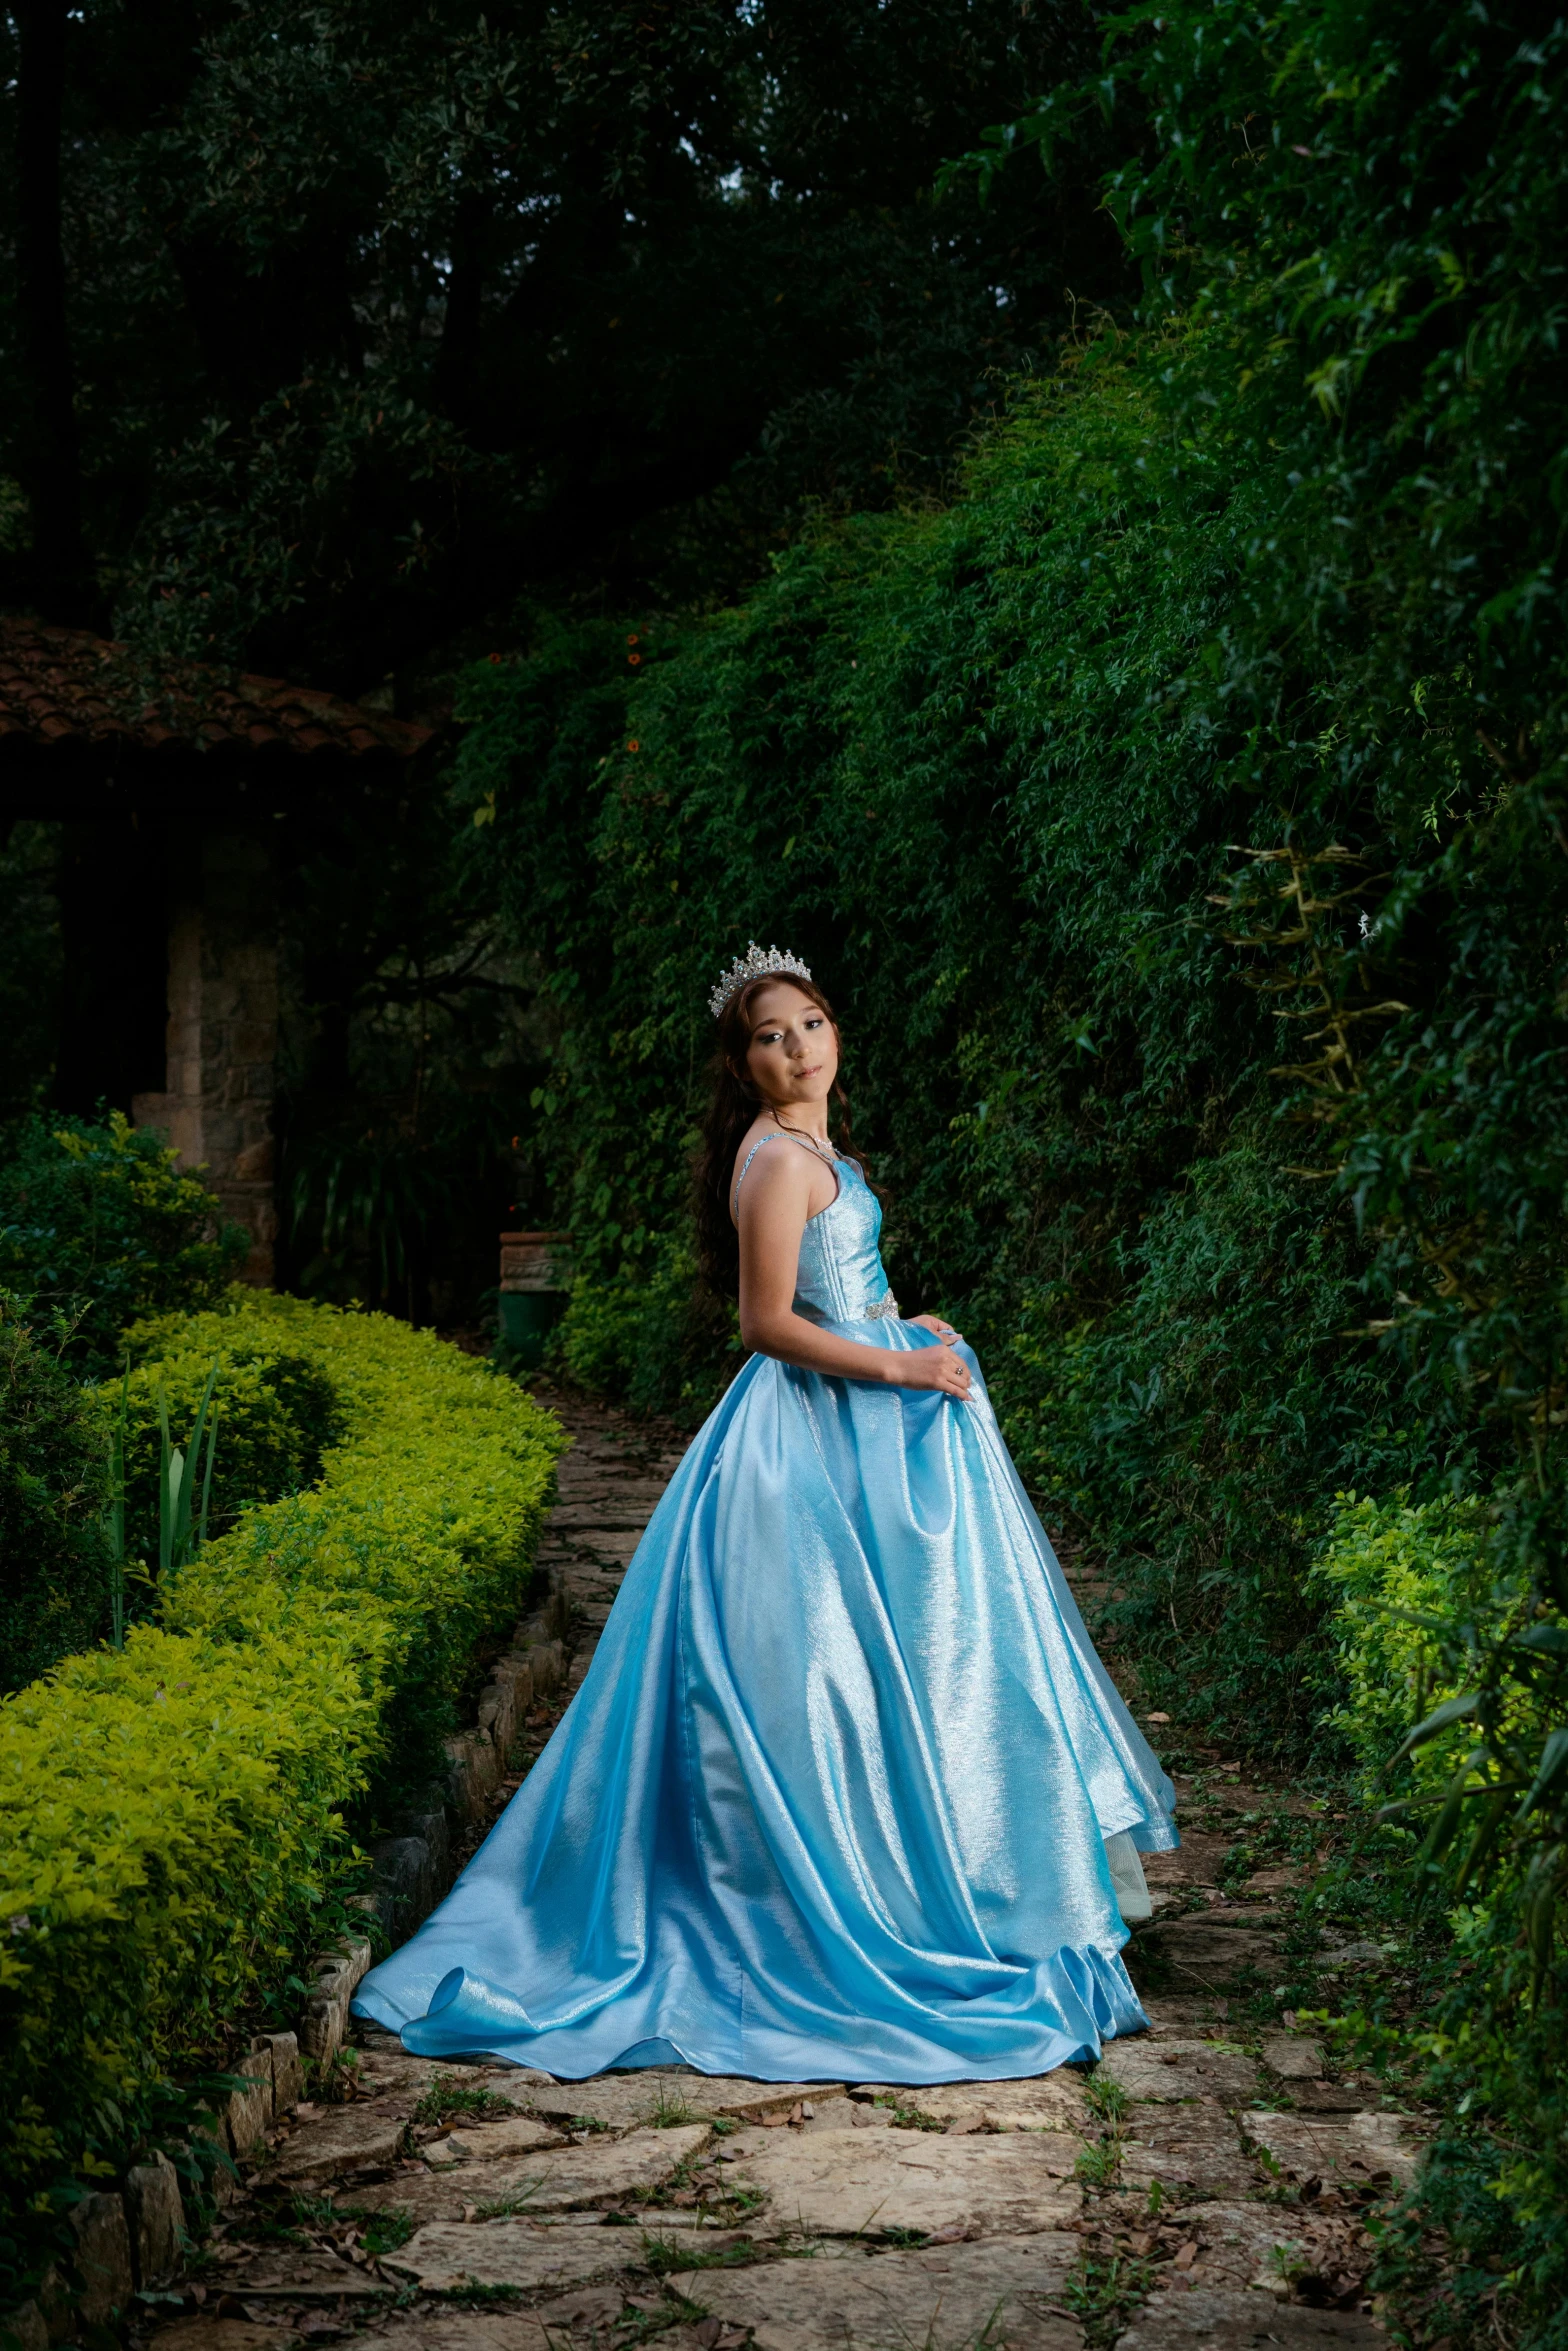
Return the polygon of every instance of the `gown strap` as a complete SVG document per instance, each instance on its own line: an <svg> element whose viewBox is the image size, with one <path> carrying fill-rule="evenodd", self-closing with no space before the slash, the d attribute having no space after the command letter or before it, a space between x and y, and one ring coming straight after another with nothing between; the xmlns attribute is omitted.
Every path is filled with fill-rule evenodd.
<svg viewBox="0 0 1568 2351"><path fill-rule="evenodd" d="M740 1188L755 1156L766 1144L779 1139L795 1140L803 1148L811 1150L812 1146L801 1137L791 1135L787 1129L781 1129L774 1133L766 1134L758 1138L749 1151L736 1177L731 1196L731 1219L738 1219L738 1200Z"/></svg>

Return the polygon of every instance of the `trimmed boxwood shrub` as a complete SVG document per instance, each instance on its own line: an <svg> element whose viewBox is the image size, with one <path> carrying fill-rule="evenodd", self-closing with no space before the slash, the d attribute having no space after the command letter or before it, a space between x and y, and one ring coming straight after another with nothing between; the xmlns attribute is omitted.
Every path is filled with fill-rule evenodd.
<svg viewBox="0 0 1568 2351"><path fill-rule="evenodd" d="M249 1510L160 1596L160 1622L131 1627L124 1651L78 1656L0 1707L0 2175L7 2204L0 2230L16 2250L13 2290L22 2291L67 2180L108 2174L132 2157L171 2077L212 2067L308 1953L323 1902L354 1856L347 1811L406 1769L398 1742L411 1734L422 1748L455 1722L477 1649L509 1627L524 1599L563 1436L558 1423L511 1383L439 1341L384 1318L241 1292L222 1311L141 1328L132 1341L143 1366L213 1359L304 1362L329 1383L344 1422L317 1487Z"/></svg>

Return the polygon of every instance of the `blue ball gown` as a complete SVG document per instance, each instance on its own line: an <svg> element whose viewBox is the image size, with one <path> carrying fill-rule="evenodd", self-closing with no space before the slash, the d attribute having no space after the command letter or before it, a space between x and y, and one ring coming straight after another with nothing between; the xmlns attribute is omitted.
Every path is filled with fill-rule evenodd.
<svg viewBox="0 0 1568 2351"><path fill-rule="evenodd" d="M752 1356L691 1444L641 1539L579 1692L524 1784L441 1906L361 1984L355 2006L421 2056L485 2055L569 2078L657 2063L770 2080L872 2080L908 2084L1036 2076L1147 2023L1119 1953L1127 1937L1116 1888L1142 1878L1133 1853L1174 1847L1173 1789L1098 1659L1042 1526L1018 1479L972 1356L972 1399L858 1382ZM794 1310L851 1340L893 1350L938 1343L899 1317L878 1252L881 1209L853 1161L839 1160L839 1195L804 1232Z"/></svg>

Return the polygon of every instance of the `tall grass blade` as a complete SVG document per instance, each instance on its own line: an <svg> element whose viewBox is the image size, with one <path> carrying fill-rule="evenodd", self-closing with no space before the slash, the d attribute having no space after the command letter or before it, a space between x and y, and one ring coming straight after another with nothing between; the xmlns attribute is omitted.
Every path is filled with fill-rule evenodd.
<svg viewBox="0 0 1568 2351"><path fill-rule="evenodd" d="M170 1450L165 1471L160 1526L160 1565L165 1573L177 1573L190 1562L206 1537L216 1433L214 1417L203 1473L202 1448L222 1359L219 1355L209 1369L186 1448ZM195 1517L195 1498L198 1479L203 1487L200 1520ZM160 1414L166 1433L167 1415L160 1395Z"/></svg>
<svg viewBox="0 0 1568 2351"><path fill-rule="evenodd" d="M128 1360L122 1380L121 1398L111 1443L110 1494L103 1520L109 1548L110 1641L113 1648L123 1651L125 1635L125 1490L128 1413L129 1364Z"/></svg>
<svg viewBox="0 0 1568 2351"><path fill-rule="evenodd" d="M198 1552L205 1547L208 1535L211 1491L220 1411L214 1406L208 1428L205 1464L202 1480L200 1512L194 1547Z"/></svg>
<svg viewBox="0 0 1568 2351"><path fill-rule="evenodd" d="M178 1478L173 1466L178 1457L171 1448L166 1390L161 1379L157 1390L160 1436L159 1497L159 1580L169 1576L173 1565L175 1524L172 1496L178 1493Z"/></svg>

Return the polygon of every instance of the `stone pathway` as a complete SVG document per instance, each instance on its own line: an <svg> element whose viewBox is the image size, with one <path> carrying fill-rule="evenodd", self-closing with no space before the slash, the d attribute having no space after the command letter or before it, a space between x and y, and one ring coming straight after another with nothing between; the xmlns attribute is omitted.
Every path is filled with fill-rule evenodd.
<svg viewBox="0 0 1568 2351"><path fill-rule="evenodd" d="M290 2113L277 2116L249 2187L227 2207L202 2255L142 2327L158 2351L270 2351L352 2337L389 2351L606 2351L657 2340L665 2351L1166 2351L1383 2342L1365 2295L1368 2207L1414 2169L1414 2125L1379 2105L1374 2084L1334 2079L1319 2044L1284 2024L1256 2027L1257 1989L1282 1969L1286 1898L1300 1864L1253 1867L1256 1857L1310 1845L1312 1805L1291 1791L1243 1786L1233 1766L1178 1782L1185 1848L1150 1865L1157 1917L1128 1951L1154 2030L1108 2050L1101 2065L1032 2081L908 2090L870 2083L762 2084L662 2069L561 2084L542 2074L416 2061L375 2031ZM542 1560L564 1600L569 1665L563 1693L527 1716L492 1808L505 1804L581 1678L633 1548L679 1454L679 1439L565 1397L550 1396L574 1435Z"/></svg>

